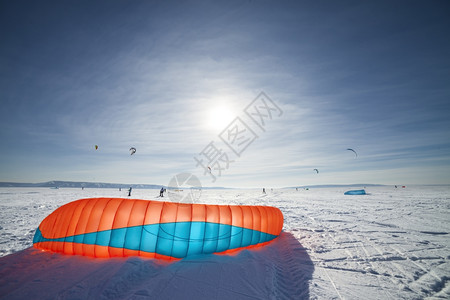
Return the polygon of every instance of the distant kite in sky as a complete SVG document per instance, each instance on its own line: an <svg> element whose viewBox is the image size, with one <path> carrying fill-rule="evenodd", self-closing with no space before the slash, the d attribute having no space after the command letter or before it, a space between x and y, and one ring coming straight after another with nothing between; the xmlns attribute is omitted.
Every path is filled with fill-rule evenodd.
<svg viewBox="0 0 450 300"><path fill-rule="evenodd" d="M319 170L318 169L312 169L317 172L315 173L319 173Z"/></svg>
<svg viewBox="0 0 450 300"><path fill-rule="evenodd" d="M136 150L136 148L132 147L131 147L129 151L130 151L130 155L131 155L135 154Z"/></svg>
<svg viewBox="0 0 450 300"><path fill-rule="evenodd" d="M95 145L95 149L97 150L98 149L98 145Z"/></svg>
<svg viewBox="0 0 450 300"><path fill-rule="evenodd" d="M353 152L354 152L355 156L355 158L358 156L356 151L350 148L345 149Z"/></svg>

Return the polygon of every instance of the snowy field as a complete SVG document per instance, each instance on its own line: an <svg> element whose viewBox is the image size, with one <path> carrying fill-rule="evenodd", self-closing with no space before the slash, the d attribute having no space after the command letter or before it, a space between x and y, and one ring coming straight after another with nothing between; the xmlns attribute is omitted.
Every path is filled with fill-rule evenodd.
<svg viewBox="0 0 450 300"><path fill-rule="evenodd" d="M283 233L269 245L255 250L244 250L232 255L210 255L189 258L173 263L134 257L129 258L97 259L78 256L69 256L44 252L32 248L32 241L36 228L45 217L61 205L81 198L98 197L127 197L127 190L95 189L0 188L0 299L261 299L450 299L450 186L415 186L400 188L385 186L365 188L369 195L358 196L342 195L348 188L328 188L301 190L266 188L267 194L262 194L260 190L203 190L198 203L221 204L269 205L280 208L285 218ZM156 199L159 190L133 190L132 199Z"/></svg>

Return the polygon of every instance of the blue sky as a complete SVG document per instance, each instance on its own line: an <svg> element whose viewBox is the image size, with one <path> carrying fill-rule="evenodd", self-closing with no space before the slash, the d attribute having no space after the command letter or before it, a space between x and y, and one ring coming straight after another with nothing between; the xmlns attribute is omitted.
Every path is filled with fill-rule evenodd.
<svg viewBox="0 0 450 300"><path fill-rule="evenodd" d="M167 184L174 175L185 172L196 174L204 186L254 187L280 187L301 185L367 183L392 184L450 184L450 5L448 1L329 1L2 1L0 5L0 103L0 181L37 182L52 180L88 181L124 183ZM219 136L237 116L258 137L237 157ZM243 112L261 92L265 93L282 111L267 119L263 131ZM195 161L211 143L232 162L215 161L210 175ZM136 155L129 155L129 147L137 148ZM354 148L359 153L357 157L347 149ZM214 166L223 167L220 176Z"/></svg>

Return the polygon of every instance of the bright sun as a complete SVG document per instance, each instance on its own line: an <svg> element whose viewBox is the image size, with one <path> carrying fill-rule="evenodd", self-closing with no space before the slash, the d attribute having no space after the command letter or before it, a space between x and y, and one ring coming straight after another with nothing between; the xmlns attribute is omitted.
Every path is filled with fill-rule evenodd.
<svg viewBox="0 0 450 300"><path fill-rule="evenodd" d="M221 131L225 129L232 121L236 116L234 114L227 106L217 106L209 111L207 117L207 128L210 130L216 131Z"/></svg>

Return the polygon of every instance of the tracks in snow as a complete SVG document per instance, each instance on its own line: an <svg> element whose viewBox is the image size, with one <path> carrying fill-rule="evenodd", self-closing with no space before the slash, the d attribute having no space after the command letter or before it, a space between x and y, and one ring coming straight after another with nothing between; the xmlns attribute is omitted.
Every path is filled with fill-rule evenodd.
<svg viewBox="0 0 450 300"><path fill-rule="evenodd" d="M310 235L304 243L310 248L311 255L317 266L323 270L325 277L332 285L336 293L336 297L341 299L357 297L363 295L355 295L345 288L346 282L341 285L342 277L359 277L359 284L377 287L380 296L385 299L416 299L437 295L448 290L450 274L445 269L450 270L447 258L440 255L430 255L429 251L434 247L427 247L421 250L410 246L410 241L403 243L401 239L403 234L408 232L396 229L396 233L387 232L382 230L366 232L359 231L354 226L337 231L335 223L344 223L340 220L330 219L321 220L304 212L303 216L310 220L309 225ZM397 241L391 241L385 235L392 235ZM383 223L382 227L394 228ZM371 298L369 293L365 298ZM316 241L319 235L320 242Z"/></svg>

